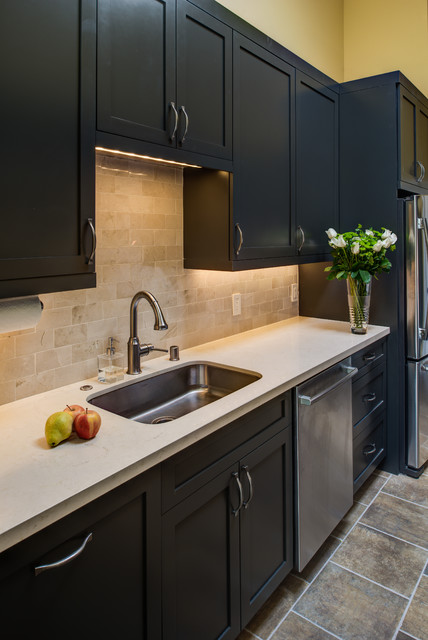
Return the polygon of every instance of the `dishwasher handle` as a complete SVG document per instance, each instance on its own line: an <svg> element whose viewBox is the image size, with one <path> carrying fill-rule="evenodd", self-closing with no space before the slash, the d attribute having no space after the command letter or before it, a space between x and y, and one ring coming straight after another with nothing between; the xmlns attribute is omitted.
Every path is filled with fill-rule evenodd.
<svg viewBox="0 0 428 640"><path fill-rule="evenodd" d="M313 396L302 395L298 394L298 400L301 405L311 405L315 403L329 393L349 380L358 372L358 368L348 366L344 366L343 370L346 374L341 378L335 381L334 383L327 387L317 394Z"/></svg>

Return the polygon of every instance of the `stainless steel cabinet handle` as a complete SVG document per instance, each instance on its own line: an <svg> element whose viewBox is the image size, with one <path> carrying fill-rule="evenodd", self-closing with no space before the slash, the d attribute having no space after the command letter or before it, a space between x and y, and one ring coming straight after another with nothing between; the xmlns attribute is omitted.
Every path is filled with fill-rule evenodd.
<svg viewBox="0 0 428 640"><path fill-rule="evenodd" d="M372 392L363 396L363 401L366 402L374 402L376 399L376 393Z"/></svg>
<svg viewBox="0 0 428 640"><path fill-rule="evenodd" d="M376 452L376 444L374 443L372 443L363 448L363 454L367 456L372 454Z"/></svg>
<svg viewBox="0 0 428 640"><path fill-rule="evenodd" d="M319 393L313 396L299 395L298 396L299 403L303 405L312 405L326 395L344 383L354 376L358 371L358 369L354 367L344 367L344 371L347 372L345 376L334 383Z"/></svg>
<svg viewBox="0 0 428 640"><path fill-rule="evenodd" d="M364 361L371 361L375 359L376 358L376 354L374 353L370 353L363 356L363 358Z"/></svg>
<svg viewBox="0 0 428 640"><path fill-rule="evenodd" d="M239 478L239 474L236 472L232 472L232 476L235 480L238 487L239 495L239 503L237 508L235 509L232 508L232 512L235 517L237 516L243 505L243 494L242 485Z"/></svg>
<svg viewBox="0 0 428 640"><path fill-rule="evenodd" d="M184 105L183 104L180 108L180 111L182 111L184 115L185 119L185 129L182 137L180 141L179 140L180 144L183 144L185 140L188 130L189 122L189 118Z"/></svg>
<svg viewBox="0 0 428 640"><path fill-rule="evenodd" d="M177 109L174 102L170 102L170 108L173 110L175 118L174 127L172 132L170 136L170 141L173 141L175 137L178 125L178 118L179 118Z"/></svg>
<svg viewBox="0 0 428 640"><path fill-rule="evenodd" d="M247 478L249 489L249 495L247 500L243 502L243 505L244 509L247 509L253 497L253 484L251 476L249 472L249 467L246 465L241 467L241 470L245 472Z"/></svg>
<svg viewBox="0 0 428 640"><path fill-rule="evenodd" d="M298 252L300 252L304 244L305 240L305 235L303 230L301 226L299 225L297 228L301 235L301 242L298 248Z"/></svg>
<svg viewBox="0 0 428 640"><path fill-rule="evenodd" d="M235 252L238 257L243 244L243 234L241 229L239 223L236 223L235 225L235 229L238 231L239 235L239 243L237 248Z"/></svg>
<svg viewBox="0 0 428 640"><path fill-rule="evenodd" d="M95 229L92 218L88 218L88 224L91 230L92 242L91 252L88 258L87 259L87 264L91 264L93 262L95 253L96 245L96 234Z"/></svg>
<svg viewBox="0 0 428 640"><path fill-rule="evenodd" d="M62 559L56 562L50 564L35 566L34 571L36 576L42 572L48 570L59 568L67 564L72 561L76 558L82 553L86 546L88 542L92 540L93 534L90 532L84 540L81 546L75 551L69 555Z"/></svg>
<svg viewBox="0 0 428 640"><path fill-rule="evenodd" d="M422 162L418 161L416 161L416 163L419 167L421 171L420 175L417 179L417 182L420 183L424 179L425 175L425 168Z"/></svg>

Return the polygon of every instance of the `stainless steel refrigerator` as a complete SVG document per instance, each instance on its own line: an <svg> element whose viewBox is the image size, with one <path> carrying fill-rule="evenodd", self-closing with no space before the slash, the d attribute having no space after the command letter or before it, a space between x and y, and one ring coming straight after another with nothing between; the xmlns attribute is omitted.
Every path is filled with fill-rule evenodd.
<svg viewBox="0 0 428 640"><path fill-rule="evenodd" d="M416 196L405 200L406 248L406 330L407 334L406 345L406 464L408 473L417 477L422 471L423 466L428 458L428 196Z"/></svg>

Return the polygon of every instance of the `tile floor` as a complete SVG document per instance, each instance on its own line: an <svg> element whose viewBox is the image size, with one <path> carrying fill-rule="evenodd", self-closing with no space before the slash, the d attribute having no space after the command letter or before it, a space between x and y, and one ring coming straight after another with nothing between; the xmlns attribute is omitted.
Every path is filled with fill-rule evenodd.
<svg viewBox="0 0 428 640"><path fill-rule="evenodd" d="M354 505L302 573L291 572L241 634L239 640L428 640L428 468L419 479L376 471L354 496Z"/></svg>

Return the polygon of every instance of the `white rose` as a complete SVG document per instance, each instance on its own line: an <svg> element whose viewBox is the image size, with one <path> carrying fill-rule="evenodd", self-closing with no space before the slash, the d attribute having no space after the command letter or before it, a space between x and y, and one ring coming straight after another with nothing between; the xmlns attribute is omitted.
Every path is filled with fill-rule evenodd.
<svg viewBox="0 0 428 640"><path fill-rule="evenodd" d="M360 244L358 243L354 243L351 248L352 253L355 255L359 254L360 250Z"/></svg>
<svg viewBox="0 0 428 640"><path fill-rule="evenodd" d="M390 237L391 239L391 243L394 244L396 243L397 239L397 237L395 233L391 233Z"/></svg>
<svg viewBox="0 0 428 640"><path fill-rule="evenodd" d="M382 242L383 247L388 248L391 246L392 242L392 240L390 236L387 236Z"/></svg>
<svg viewBox="0 0 428 640"><path fill-rule="evenodd" d="M326 235L327 234L329 239L332 239L336 237L337 235L337 233L334 228L330 228L326 231Z"/></svg>
<svg viewBox="0 0 428 640"><path fill-rule="evenodd" d="M343 248L347 246L347 244L343 236L337 236L339 237L335 238L336 242L336 246L339 248Z"/></svg>
<svg viewBox="0 0 428 640"><path fill-rule="evenodd" d="M377 252L381 251L382 248L384 248L383 242L380 240L379 240L372 246L373 251Z"/></svg>
<svg viewBox="0 0 428 640"><path fill-rule="evenodd" d="M381 237L383 240L390 236L392 232L390 230L386 229L385 229L384 233L381 236Z"/></svg>
<svg viewBox="0 0 428 640"><path fill-rule="evenodd" d="M366 235L369 236L374 236L373 230L372 232L370 229L366 229L365 232Z"/></svg>

